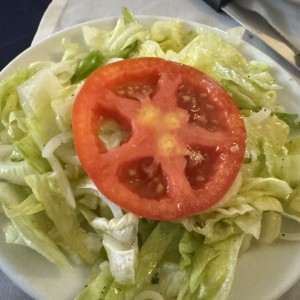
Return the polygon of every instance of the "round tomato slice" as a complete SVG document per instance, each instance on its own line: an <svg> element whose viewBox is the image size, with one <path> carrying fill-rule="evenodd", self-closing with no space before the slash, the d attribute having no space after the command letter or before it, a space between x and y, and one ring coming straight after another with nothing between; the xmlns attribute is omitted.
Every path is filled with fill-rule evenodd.
<svg viewBox="0 0 300 300"><path fill-rule="evenodd" d="M232 99L219 84L203 73L189 66L164 60L159 58L136 58L113 63L105 66L94 72L86 81L76 98L73 109L72 122L76 150L83 167L102 194L125 210L145 218L161 220L172 220L199 213L206 210L221 200L231 187L241 167L244 158L246 135L244 124L239 111ZM102 129L112 120L117 124L118 130L112 133L112 137L120 132L126 132L125 138L120 139L119 144L109 148L101 136Z"/></svg>

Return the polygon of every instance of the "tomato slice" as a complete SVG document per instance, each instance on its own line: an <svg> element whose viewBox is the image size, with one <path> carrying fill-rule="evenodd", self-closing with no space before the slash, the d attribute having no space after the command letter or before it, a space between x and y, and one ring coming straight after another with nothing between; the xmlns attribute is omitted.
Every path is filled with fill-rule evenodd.
<svg viewBox="0 0 300 300"><path fill-rule="evenodd" d="M172 220L199 213L206 210L221 200L232 185L241 167L244 158L246 135L244 124L239 111L232 99L219 84L203 73L189 66L164 60L159 58L136 58L113 63L103 67L93 73L85 82L74 103L72 119L75 147L82 165L103 195L122 208L139 216L159 220ZM107 120L115 120L122 130L127 132L127 136L117 147L109 148L98 135Z"/></svg>

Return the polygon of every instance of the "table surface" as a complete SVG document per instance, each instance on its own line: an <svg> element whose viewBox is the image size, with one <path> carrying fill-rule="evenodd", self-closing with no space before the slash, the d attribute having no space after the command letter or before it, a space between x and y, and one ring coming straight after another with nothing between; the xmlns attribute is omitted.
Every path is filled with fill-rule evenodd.
<svg viewBox="0 0 300 300"><path fill-rule="evenodd" d="M30 46L44 12L52 0L17 0L17 5L15 1L5 1L4 9L1 9L0 28L0 36L1 40L0 47L0 70L19 54Z"/></svg>
<svg viewBox="0 0 300 300"><path fill-rule="evenodd" d="M51 1L52 0L19 0L17 1L5 1L4 7L4 10L2 7L0 14L0 41L1 39L0 48L0 71L14 58L25 50L30 46L42 17L44 13ZM31 298L14 284L12 282L0 269L0 300L30 300Z"/></svg>
<svg viewBox="0 0 300 300"><path fill-rule="evenodd" d="M6 1L4 5L6 8L1 10L0 27L1 28L0 33L1 40L0 49L0 71L15 57L30 46L37 30L42 17L44 13L51 1L49 0L18 0L17 4L13 1ZM0 300L28 300L32 299L11 282L9 278L0 270ZM300 289L298 284L286 294L279 299L284 300L293 300L300 299ZM68 24L58 24L58 26L64 27ZM107 8L109 5L109 1L106 2ZM148 9L151 9L151 5L149 5ZM107 14L112 13L108 11Z"/></svg>

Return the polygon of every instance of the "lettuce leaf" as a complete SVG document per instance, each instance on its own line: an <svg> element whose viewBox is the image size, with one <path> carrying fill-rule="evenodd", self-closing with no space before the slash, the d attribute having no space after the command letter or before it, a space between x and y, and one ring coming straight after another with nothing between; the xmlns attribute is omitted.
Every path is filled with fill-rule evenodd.
<svg viewBox="0 0 300 300"><path fill-rule="evenodd" d="M94 300L101 300L105 299L105 296L109 287L113 280L113 277L110 271L108 262L106 261L101 264L98 268L98 270L97 274L93 280L76 296L75 300L87 300L85 299Z"/></svg>
<svg viewBox="0 0 300 300"><path fill-rule="evenodd" d="M244 238L244 234L236 235L222 241L210 244L201 244L192 257L189 273L188 280L183 282L177 299L217 299L215 300L227 299L229 294L234 277L235 269L239 252Z"/></svg>
<svg viewBox="0 0 300 300"><path fill-rule="evenodd" d="M101 246L101 242L95 233L86 231L80 224L80 222L76 213L67 203L64 196L64 192L60 184L61 178L55 173L47 173L40 175L30 175L25 178L28 185L32 190L35 196L43 205L45 209L45 212L54 225L52 236L59 245L64 248L64 250L68 252L76 263L83 263L81 262L91 263L95 262L96 258Z"/></svg>
<svg viewBox="0 0 300 300"><path fill-rule="evenodd" d="M37 214L41 207L32 206L30 200L28 200L33 198L27 198L27 193L22 188L6 182L0 182L0 201L3 207L4 212L10 219L11 225L5 228L7 241L25 245L33 249L55 264L69 268L70 266L68 261L56 242L51 239L45 230L44 217ZM19 213L16 213L17 209ZM21 205L22 207L20 212Z"/></svg>
<svg viewBox="0 0 300 300"><path fill-rule="evenodd" d="M130 213L123 216L118 218L114 218L109 221L104 218L95 218L91 223L93 227L104 232L103 235L103 245L106 251L108 258L110 271L116 282L123 284L135 284L135 277L138 254L138 240L137 236L138 228L138 217Z"/></svg>

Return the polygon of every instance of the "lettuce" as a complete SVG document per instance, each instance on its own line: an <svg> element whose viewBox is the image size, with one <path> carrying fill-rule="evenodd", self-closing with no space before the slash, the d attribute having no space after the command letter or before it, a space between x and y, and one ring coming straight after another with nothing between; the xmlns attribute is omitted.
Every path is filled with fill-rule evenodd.
<svg viewBox="0 0 300 300"><path fill-rule="evenodd" d="M24 176L37 173L37 172L31 165L28 161L23 159L16 161L12 159L11 159L14 149L15 148L11 145L4 145L0 146L0 177L1 179L5 179L11 182L12 183L20 185L24 185L26 184L24 178Z"/></svg>
<svg viewBox="0 0 300 300"><path fill-rule="evenodd" d="M172 22L158 22L154 24L151 30L152 35L150 40L143 41L134 57L160 57L192 66L206 73L219 82L231 95L240 109L257 109L262 107L266 107L272 110L278 110L277 104L276 91L281 88L270 74L268 65L264 63L256 61L248 62L238 50L235 45L227 41L233 41L231 30L223 36L206 28L198 28L197 34L193 33L187 34L182 28L182 24L176 20Z"/></svg>
<svg viewBox="0 0 300 300"><path fill-rule="evenodd" d="M33 249L45 257L50 261L60 266L70 267L69 262L54 240L49 237L46 230L45 231L46 226L43 222L43 216L35 214L40 211L42 207L38 205L32 205L32 198L27 198L27 193L21 188L19 188L9 183L4 182L0 182L0 201L3 206L5 214L10 218L10 222L5 229L6 239L9 242L25 245ZM23 202L24 198L26 202Z"/></svg>
<svg viewBox="0 0 300 300"><path fill-rule="evenodd" d="M94 232L88 232L82 227L75 212L68 204L65 200L63 191L60 183L61 181L60 177L55 173L46 173L42 175L30 175L25 178L28 185L32 190L35 196L43 205L45 209L45 212L54 225L52 232L52 236L61 247L71 255L75 261L79 264L83 262L92 263L96 260L98 252L101 246L99 238Z"/></svg>
<svg viewBox="0 0 300 300"><path fill-rule="evenodd" d="M105 299L133 299L142 292L155 284L155 278L157 274L159 266L163 261L164 256L170 251L173 251L170 248L173 241L181 231L178 225L165 222L159 222L155 227L146 241L141 248L138 254L138 262L136 270L135 282L134 285L130 285L124 286L115 281L113 282L108 291Z"/></svg>
<svg viewBox="0 0 300 300"><path fill-rule="evenodd" d="M136 20L135 20L133 16L129 16L130 14L129 10L123 9L123 16L118 20L116 25L112 31L105 31L99 30L93 27L87 26L83 26L83 35L87 46L92 49L96 49L101 51L104 53L109 53L121 50L136 42L137 40L141 41L146 40L149 36L149 31L144 29L142 25ZM114 56L118 58L118 55Z"/></svg>
<svg viewBox="0 0 300 300"><path fill-rule="evenodd" d="M188 266L189 270L187 278L181 283L181 288L177 299L217 299L215 300L227 299L232 285L238 254L240 250L244 236L244 234L239 235L235 235L225 240L210 244L201 244L192 255L192 259L190 265ZM186 239L186 243L193 242ZM192 235L189 236L193 239Z"/></svg>
<svg viewBox="0 0 300 300"><path fill-rule="evenodd" d="M135 281L135 275L137 262L138 248L138 240L137 236L138 228L138 217L129 213L119 218L114 218L109 221L104 218L95 218L92 222L92 226L97 229L103 231L103 245L107 253L109 262L110 271L116 281L122 284L133 284Z"/></svg>
<svg viewBox="0 0 300 300"><path fill-rule="evenodd" d="M87 300L85 299L94 300L100 300L105 299L105 296L109 287L113 280L113 277L110 271L108 262L106 261L101 264L98 268L98 270L97 274L81 292L76 296L75 300Z"/></svg>

